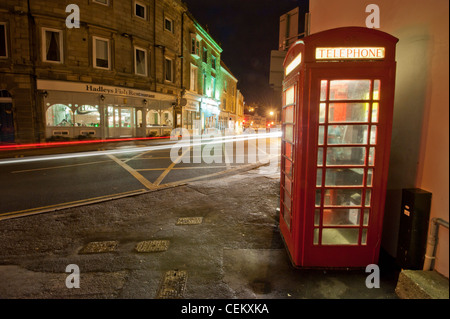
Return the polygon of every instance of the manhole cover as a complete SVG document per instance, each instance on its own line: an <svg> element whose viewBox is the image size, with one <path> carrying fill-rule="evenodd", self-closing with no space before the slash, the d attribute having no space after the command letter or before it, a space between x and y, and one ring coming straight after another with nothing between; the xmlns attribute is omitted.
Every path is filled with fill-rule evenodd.
<svg viewBox="0 0 450 319"><path fill-rule="evenodd" d="M165 251L168 249L170 241L166 240L153 240L151 241L143 241L138 243L135 248L137 252L143 253L150 252L160 252Z"/></svg>
<svg viewBox="0 0 450 319"><path fill-rule="evenodd" d="M160 299L173 299L182 298L186 284L187 278L187 272L185 271L172 270L166 272L159 290L157 298Z"/></svg>
<svg viewBox="0 0 450 319"><path fill-rule="evenodd" d="M203 220L203 217L186 217L184 218L178 218L176 225L194 225L201 224Z"/></svg>
<svg viewBox="0 0 450 319"><path fill-rule="evenodd" d="M81 254L98 253L102 253L111 252L115 251L118 245L118 241L104 241L102 242L91 242L86 245L80 252Z"/></svg>

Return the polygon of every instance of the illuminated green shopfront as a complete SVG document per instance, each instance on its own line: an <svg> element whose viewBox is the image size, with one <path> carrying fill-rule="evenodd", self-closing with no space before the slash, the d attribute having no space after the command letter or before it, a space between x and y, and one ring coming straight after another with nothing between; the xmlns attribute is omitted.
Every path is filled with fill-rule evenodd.
<svg viewBox="0 0 450 319"><path fill-rule="evenodd" d="M44 111L45 137L49 139L57 137L76 138L83 136L102 139L115 138L158 136L169 135L174 125L173 108L176 103L176 96L169 95L148 91L144 91L126 88L94 84L71 82L38 80L38 89L42 98Z"/></svg>

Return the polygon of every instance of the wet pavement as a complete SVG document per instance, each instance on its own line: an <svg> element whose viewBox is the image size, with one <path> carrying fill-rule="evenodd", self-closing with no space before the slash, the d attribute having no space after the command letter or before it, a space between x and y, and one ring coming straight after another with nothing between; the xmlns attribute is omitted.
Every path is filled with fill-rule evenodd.
<svg viewBox="0 0 450 319"><path fill-rule="evenodd" d="M135 196L54 212L0 221L0 298L13 299L200 299L398 299L395 293L398 271L388 263L390 258L380 259L381 280L380 288L367 288L365 283L368 274L363 269L351 270L295 269L291 264L278 229L279 172L277 167L263 166L256 169L213 180L204 180ZM80 288L68 288L66 282L70 276L69 286L77 281L71 277L74 273L67 265L76 265L80 271L79 282Z"/></svg>

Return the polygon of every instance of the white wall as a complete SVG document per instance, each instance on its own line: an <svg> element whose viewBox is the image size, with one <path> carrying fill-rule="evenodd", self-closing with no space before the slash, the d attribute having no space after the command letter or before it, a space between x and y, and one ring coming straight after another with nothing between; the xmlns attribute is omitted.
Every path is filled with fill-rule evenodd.
<svg viewBox="0 0 450 319"><path fill-rule="evenodd" d="M449 0L371 0L367 1L355 0L310 0L311 26L311 33L344 26L366 26L366 17L370 14L365 12L367 4L377 4L380 9L380 30L399 38L397 49L397 73L392 143L386 207L382 246L393 256L396 257L401 200L401 189L406 188L419 188L432 192L431 218L439 217L449 221L449 14ZM437 251L435 269L447 277L449 276L449 249L448 230L441 227L439 231L439 240Z"/></svg>

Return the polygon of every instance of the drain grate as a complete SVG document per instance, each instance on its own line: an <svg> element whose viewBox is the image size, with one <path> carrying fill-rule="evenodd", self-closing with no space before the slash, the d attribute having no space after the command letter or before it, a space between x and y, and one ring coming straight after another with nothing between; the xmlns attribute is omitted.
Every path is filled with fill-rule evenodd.
<svg viewBox="0 0 450 319"><path fill-rule="evenodd" d="M201 224L203 221L203 217L185 217L183 218L178 218L176 225L194 225Z"/></svg>
<svg viewBox="0 0 450 319"><path fill-rule="evenodd" d="M140 242L136 245L135 250L140 253L155 252L162 252L168 250L170 241L166 240L153 240L151 241L144 241Z"/></svg>
<svg viewBox="0 0 450 319"><path fill-rule="evenodd" d="M118 241L103 241L101 242L92 242L88 243L85 247L81 249L80 254L102 253L113 252L114 252L118 246Z"/></svg>
<svg viewBox="0 0 450 319"><path fill-rule="evenodd" d="M165 273L164 277L157 296L158 299L175 299L182 298L185 288L187 280L187 271L170 270Z"/></svg>

